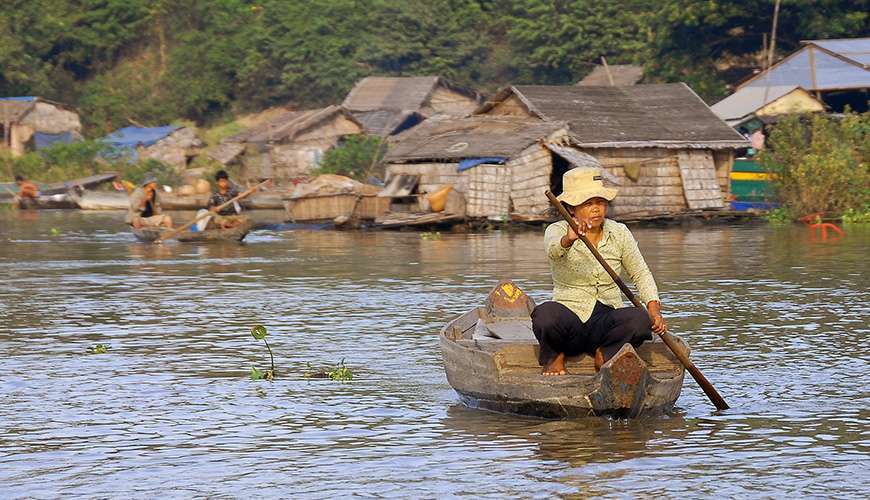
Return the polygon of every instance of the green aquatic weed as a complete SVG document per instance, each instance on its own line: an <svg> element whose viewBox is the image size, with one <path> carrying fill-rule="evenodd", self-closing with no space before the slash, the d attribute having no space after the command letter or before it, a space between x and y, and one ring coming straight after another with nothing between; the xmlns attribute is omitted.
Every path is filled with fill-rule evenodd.
<svg viewBox="0 0 870 500"><path fill-rule="evenodd" d="M766 217L769 223L775 225L780 225L787 224L793 221L794 219L790 212L787 208L784 207L780 208L775 208L769 211Z"/></svg>
<svg viewBox="0 0 870 500"><path fill-rule="evenodd" d="M420 234L420 238L424 240L440 240L441 238L441 233L437 231L433 231L435 232L424 232Z"/></svg>
<svg viewBox="0 0 870 500"><path fill-rule="evenodd" d="M266 339L268 332L264 325L257 325L252 328L251 333L252 337L258 340L262 340L266 346L270 356L271 369L264 372L262 372L255 367L252 367L250 376L252 380L260 380L262 379L271 381L274 377L275 369L273 353Z"/></svg>
<svg viewBox="0 0 870 500"><path fill-rule="evenodd" d="M348 381L353 379L353 375L350 369L346 365L345 367L344 359L342 359L338 366L334 369L328 373L328 377L332 380L337 381Z"/></svg>
<svg viewBox="0 0 870 500"><path fill-rule="evenodd" d="M53 226L50 230L50 234L53 236L57 236L60 235L60 231L58 228L54 227Z"/></svg>
<svg viewBox="0 0 870 500"><path fill-rule="evenodd" d="M87 352L91 354L106 354L110 346L106 344L98 343L94 345L87 348Z"/></svg>

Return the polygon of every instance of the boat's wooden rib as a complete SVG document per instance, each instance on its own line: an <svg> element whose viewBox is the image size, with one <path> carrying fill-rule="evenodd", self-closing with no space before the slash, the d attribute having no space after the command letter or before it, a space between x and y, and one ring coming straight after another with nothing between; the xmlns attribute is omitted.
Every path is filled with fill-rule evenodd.
<svg viewBox="0 0 870 500"><path fill-rule="evenodd" d="M533 301L510 282L501 282L491 293L486 306L477 308L448 323L441 331L440 340L444 364L449 382L468 407L554 418L600 415L631 417L670 410L680 395L685 369L663 342L648 342L636 349L627 344L596 373L591 356L569 357L566 362L568 374L564 376L543 376L537 361L538 345L531 330L530 312L534 307Z"/></svg>
<svg viewBox="0 0 870 500"><path fill-rule="evenodd" d="M242 241L251 230L252 224L248 218L244 218L241 224L235 227L227 229L209 229L202 231L185 231L177 235L175 239L182 242L201 242L224 241ZM171 229L161 228L133 228L133 233L139 241L148 242L153 242L157 240L161 234L168 233Z"/></svg>

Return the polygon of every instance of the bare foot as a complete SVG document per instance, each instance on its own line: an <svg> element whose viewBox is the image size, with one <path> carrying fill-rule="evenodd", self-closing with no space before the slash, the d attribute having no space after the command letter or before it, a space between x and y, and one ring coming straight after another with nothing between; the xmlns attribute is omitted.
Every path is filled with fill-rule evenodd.
<svg viewBox="0 0 870 500"><path fill-rule="evenodd" d="M599 348L595 351L594 362L594 366L596 371L600 371L601 367L605 362L603 351Z"/></svg>
<svg viewBox="0 0 870 500"><path fill-rule="evenodd" d="M566 374L564 363L565 358L564 353L559 353L548 365L543 368L542 374L546 376L558 376Z"/></svg>

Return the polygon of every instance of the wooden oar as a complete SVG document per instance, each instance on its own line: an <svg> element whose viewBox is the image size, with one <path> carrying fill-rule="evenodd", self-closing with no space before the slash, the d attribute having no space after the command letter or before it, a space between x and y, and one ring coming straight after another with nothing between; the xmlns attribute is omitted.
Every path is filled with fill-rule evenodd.
<svg viewBox="0 0 870 500"><path fill-rule="evenodd" d="M180 227L159 236L153 243L160 244L165 240L173 237L187 229L195 224L199 221L207 217L211 216L233 203L253 193L260 187L270 182L272 179L268 179L243 192L230 200L212 209L208 212L198 216L192 221Z"/></svg>
<svg viewBox="0 0 870 500"><path fill-rule="evenodd" d="M559 200L548 189L545 194L551 203L558 211L598 261L611 277L620 289L635 307L646 308L626 285L617 273L611 268L588 238L581 233L576 222ZM699 369L694 364L676 342L664 332L658 334L662 340L692 376L718 410L724 410L730 408L725 401Z"/></svg>

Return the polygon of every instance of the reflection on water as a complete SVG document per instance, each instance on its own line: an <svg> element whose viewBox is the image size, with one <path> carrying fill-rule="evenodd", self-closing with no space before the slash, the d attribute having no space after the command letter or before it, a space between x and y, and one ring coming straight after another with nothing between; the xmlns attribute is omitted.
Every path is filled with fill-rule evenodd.
<svg viewBox="0 0 870 500"><path fill-rule="evenodd" d="M458 495L491 498L612 495L671 496L866 496L870 447L867 343L870 290L865 270L870 230L849 228L845 240L833 243L811 242L805 228L765 226L635 229L640 245L659 282L672 328L692 345L694 360L734 408L717 415L689 376L675 414L632 421L594 419L548 421L469 410L459 405L443 374L435 333L446 320L479 303L498 278L512 277L538 301L548 298L550 282L539 231L443 235L442 240L421 240L417 233L260 230L251 234L244 244L138 244L121 224L122 214L2 211L0 215L0 371L0 491L3 497L80 495L104 497L165 495L169 485L173 496L337 496L352 491L364 496L428 497ZM269 363L265 350L249 336L250 325L267 324L281 377L272 383L249 381L248 370ZM334 365L343 358L354 371L354 381L344 384L301 377L308 368ZM85 348L97 342L110 344L109 354L88 356Z"/></svg>

